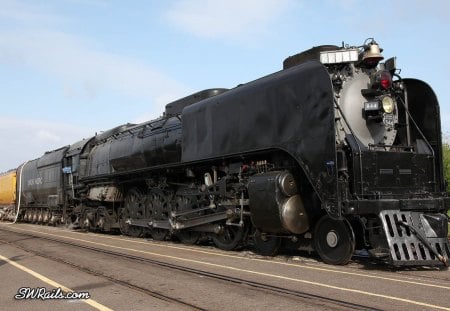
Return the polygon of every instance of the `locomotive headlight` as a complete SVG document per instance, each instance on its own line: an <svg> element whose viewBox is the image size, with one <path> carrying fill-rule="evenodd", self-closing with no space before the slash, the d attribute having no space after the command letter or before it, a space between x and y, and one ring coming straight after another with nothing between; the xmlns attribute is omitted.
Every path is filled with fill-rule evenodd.
<svg viewBox="0 0 450 311"><path fill-rule="evenodd" d="M389 114L393 113L394 109L394 100L389 96L384 96L381 101L384 112Z"/></svg>

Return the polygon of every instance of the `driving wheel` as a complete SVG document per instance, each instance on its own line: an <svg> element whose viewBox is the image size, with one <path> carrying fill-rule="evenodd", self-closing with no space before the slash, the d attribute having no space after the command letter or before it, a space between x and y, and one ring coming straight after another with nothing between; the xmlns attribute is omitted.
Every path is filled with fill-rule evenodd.
<svg viewBox="0 0 450 311"><path fill-rule="evenodd" d="M141 237L143 234L143 227L133 226L129 224L129 220L142 218L143 212L143 196L141 192L137 188L133 188L127 192L124 202L124 206L119 216L119 222L120 230L122 234L134 237Z"/></svg>

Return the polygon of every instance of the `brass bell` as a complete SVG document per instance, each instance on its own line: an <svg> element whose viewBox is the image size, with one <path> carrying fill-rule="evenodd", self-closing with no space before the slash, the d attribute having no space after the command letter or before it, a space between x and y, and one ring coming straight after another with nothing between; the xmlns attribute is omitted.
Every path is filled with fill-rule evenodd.
<svg viewBox="0 0 450 311"><path fill-rule="evenodd" d="M380 60L383 60L384 58L381 54L381 50L378 44L374 41L372 41L366 49L365 49L362 60L367 66L376 66Z"/></svg>

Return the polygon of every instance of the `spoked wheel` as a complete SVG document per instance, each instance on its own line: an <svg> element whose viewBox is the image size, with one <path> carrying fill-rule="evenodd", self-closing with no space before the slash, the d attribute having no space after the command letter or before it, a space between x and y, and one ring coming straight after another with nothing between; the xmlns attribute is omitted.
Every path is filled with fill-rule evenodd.
<svg viewBox="0 0 450 311"><path fill-rule="evenodd" d="M130 225L128 222L130 218L128 213L126 209L123 209L120 215L119 216L119 222L120 232L124 235L135 237L141 237L143 234L143 228L135 226Z"/></svg>
<svg viewBox="0 0 450 311"><path fill-rule="evenodd" d="M151 197L148 199L147 203L148 207L148 211L152 219L156 221L168 221L168 216L170 212L170 205L168 202L168 196L163 193L153 193ZM165 239L169 237L169 230L161 228L150 228L150 234L154 240L160 241L164 241Z"/></svg>
<svg viewBox="0 0 450 311"><path fill-rule="evenodd" d="M215 245L219 248L223 250L227 250L227 251L235 249L243 239L246 231L244 227L236 226L224 225L221 233L217 234L212 234L211 237Z"/></svg>
<svg viewBox="0 0 450 311"><path fill-rule="evenodd" d="M43 217L43 222L44 224L48 224L49 220L50 220L50 216L51 214L49 210L48 210L44 212Z"/></svg>
<svg viewBox="0 0 450 311"><path fill-rule="evenodd" d="M177 233L176 234L177 238L184 244L191 244L191 245L195 244L199 241L201 234L200 232L196 231L184 230L182 230Z"/></svg>
<svg viewBox="0 0 450 311"><path fill-rule="evenodd" d="M36 208L34 211L33 209L32 223L36 223L38 219L38 211Z"/></svg>
<svg viewBox="0 0 450 311"><path fill-rule="evenodd" d="M254 235L254 239L255 249L258 254L265 256L274 256L278 254L279 248L281 244L281 238L279 237L267 235L263 233L262 233L258 230L256 230Z"/></svg>
<svg viewBox="0 0 450 311"><path fill-rule="evenodd" d="M43 211L42 209L38 211L38 217L37 221L39 224L42 223L43 217Z"/></svg>
<svg viewBox="0 0 450 311"><path fill-rule="evenodd" d="M143 212L143 196L141 192L137 188L133 188L126 195L124 203L124 207L121 212L119 216L119 222L120 230L122 234L134 237L141 237L144 231L143 228L137 226L133 226L129 224L129 219L138 219L142 216Z"/></svg>
<svg viewBox="0 0 450 311"><path fill-rule="evenodd" d="M351 226L347 220L335 220L326 215L324 215L316 225L314 233L314 243L315 249L323 261L328 264L339 265L343 265L349 262L355 250L355 240L354 233Z"/></svg>
<svg viewBox="0 0 450 311"><path fill-rule="evenodd" d="M151 229L150 233L153 239L159 241L164 241L168 235L168 230L160 228L154 228L152 229Z"/></svg>

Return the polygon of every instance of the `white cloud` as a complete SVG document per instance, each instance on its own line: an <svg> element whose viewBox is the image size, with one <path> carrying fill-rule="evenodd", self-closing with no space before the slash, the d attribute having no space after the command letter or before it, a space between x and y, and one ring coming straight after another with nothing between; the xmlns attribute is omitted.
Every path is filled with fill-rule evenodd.
<svg viewBox="0 0 450 311"><path fill-rule="evenodd" d="M270 31L270 24L283 15L293 2L289 0L233 0L225 1L205 0L201 1L195 0L180 0L175 2L167 14L167 19L177 27L198 37L220 39L224 38L229 39L241 40L243 39L253 41L255 37Z"/></svg>
<svg viewBox="0 0 450 311"><path fill-rule="evenodd" d="M60 143L62 139L60 135L58 135L47 130L41 130L43 129L39 130L38 131L36 135L36 136L38 140L44 143Z"/></svg>
<svg viewBox="0 0 450 311"><path fill-rule="evenodd" d="M0 137L5 138L0 145L0 152L2 156L0 164L0 172L16 167L25 161L35 158L40 157L44 152L56 149L94 135L93 131L74 126L63 123L49 122L42 122L30 119L20 118L9 118L0 116Z"/></svg>
<svg viewBox="0 0 450 311"><path fill-rule="evenodd" d="M187 88L164 74L154 69L149 65L132 58L94 49L81 39L66 33L50 30L28 30L30 31L0 32L0 62L7 63L12 63L34 68L52 75L62 80L65 94L69 97L80 97L84 99L94 99L99 92L113 90L134 98L142 98L154 101L157 97L184 94Z"/></svg>
<svg viewBox="0 0 450 311"><path fill-rule="evenodd" d="M12 0L1 0L0 20L7 25L0 30L0 66L4 64L33 69L50 76L59 82L55 87L61 89L61 93L68 98L89 101L95 99L103 94L119 94L134 100L147 101L152 110L159 111L163 106L159 98L169 98L173 99L186 94L189 90L186 86L176 81L164 73L154 68L147 62L123 55L113 53L98 46L96 42L89 38L77 36L60 30L65 23L73 24L74 22L57 13L52 5L43 3L36 5L31 2ZM89 0L89 5L106 6L104 0L96 0L93 4ZM86 0L66 0L82 3Z"/></svg>
<svg viewBox="0 0 450 311"><path fill-rule="evenodd" d="M36 23L40 25L54 22L61 21L61 19L55 15L48 14L49 7L45 7L46 4L41 4L40 7L22 1L12 0L1 0L0 7L1 5L0 15L0 19L11 21L17 21L27 23ZM46 10L41 9L44 6Z"/></svg>
<svg viewBox="0 0 450 311"><path fill-rule="evenodd" d="M87 102L101 96L113 96L117 95L130 100L124 103L124 107L132 102L148 102L146 109L154 118L156 113L161 113L166 102L185 95L189 92L187 87L154 68L148 63L141 60L111 52L100 46L89 38L77 36L60 30L63 24L69 22L73 24L74 20L68 20L62 15L58 15L51 3L36 3L23 1L0 0L0 21L2 25L0 32L0 71L3 64L8 65L8 71L12 68L25 69L49 76L56 82L53 86L68 98L77 99L77 102ZM55 149L93 135L92 126L86 126L87 129L66 124L47 123L28 119L8 118L3 115L0 119L0 152L2 156L0 164L0 172L16 166L28 159L39 157L46 151ZM23 85L22 92L27 92L27 85ZM101 0L96 2L99 5L106 5Z"/></svg>
<svg viewBox="0 0 450 311"><path fill-rule="evenodd" d="M165 110L165 106L169 103L183 96L183 97L188 95L188 93L186 93L181 96L175 96L174 98L173 94L168 94L164 95L164 94L160 96L155 99L155 106L160 107L159 110L155 111L155 110L148 112L142 114L138 116L133 120L131 122L136 124L145 122L156 119L161 116Z"/></svg>

